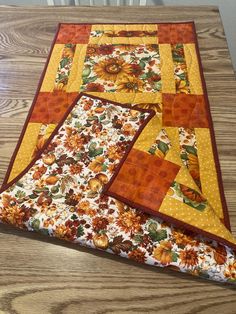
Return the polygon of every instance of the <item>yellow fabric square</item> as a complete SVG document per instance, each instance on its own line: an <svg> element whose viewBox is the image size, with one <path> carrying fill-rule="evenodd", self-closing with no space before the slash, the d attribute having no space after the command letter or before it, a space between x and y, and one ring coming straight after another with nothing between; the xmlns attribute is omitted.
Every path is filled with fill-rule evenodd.
<svg viewBox="0 0 236 314"><path fill-rule="evenodd" d="M58 67L59 63L61 59L62 52L64 48L65 45L63 44L55 44L48 64L44 78L42 84L40 91L43 92L51 92L54 90L55 84L55 80Z"/></svg>
<svg viewBox="0 0 236 314"><path fill-rule="evenodd" d="M31 161L32 155L36 146L40 129L42 125L41 123L29 123L27 127L26 131L19 149L9 177L8 183L9 182L22 172L28 165Z"/></svg>
<svg viewBox="0 0 236 314"><path fill-rule="evenodd" d="M213 155L211 138L210 134L210 130L205 128L195 128L196 139L197 143L198 151L198 156L200 171L200 176L202 188L203 193L220 218L223 218L223 212L218 183L216 169Z"/></svg>
<svg viewBox="0 0 236 314"><path fill-rule="evenodd" d="M230 242L235 244L236 242L233 236L230 232L221 222L218 217L212 209L211 207L206 208L203 212L197 210L167 195L164 199L158 212L165 214L185 223L186 223L204 231L210 233L214 235L222 238Z"/></svg>
<svg viewBox="0 0 236 314"><path fill-rule="evenodd" d="M85 44L77 44L73 60L73 62L68 82L66 91L69 93L72 92L79 92L82 84L82 75L84 66L84 62L86 54L87 45Z"/></svg>
<svg viewBox="0 0 236 314"><path fill-rule="evenodd" d="M191 94L203 95L203 91L201 79L199 68L198 60L197 58L196 47L194 43L189 43L191 44L184 44L184 51L187 68L188 77L190 85L190 90Z"/></svg>
<svg viewBox="0 0 236 314"><path fill-rule="evenodd" d="M159 48L161 64L161 68L162 88L162 92L165 93L176 93L176 88L174 74L174 65L172 57L171 45L169 44L159 44Z"/></svg>

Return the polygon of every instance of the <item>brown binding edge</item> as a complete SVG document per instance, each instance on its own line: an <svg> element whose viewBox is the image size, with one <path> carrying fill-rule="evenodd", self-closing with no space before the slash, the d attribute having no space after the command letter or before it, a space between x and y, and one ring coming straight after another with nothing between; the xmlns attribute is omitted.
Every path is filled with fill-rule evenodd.
<svg viewBox="0 0 236 314"><path fill-rule="evenodd" d="M208 119L210 132L212 147L214 158L217 175L218 183L223 212L224 214L224 223L227 228L231 231L231 229L229 215L228 209L225 196L224 191L222 176L220 165L219 158L214 131L214 127L212 118L210 110L210 105L207 90L205 78L204 76L202 63L200 54L200 50L196 31L196 27L194 21L192 23L197 55L200 72L203 90L204 97L207 109L207 117Z"/></svg>
<svg viewBox="0 0 236 314"><path fill-rule="evenodd" d="M42 84L51 56L53 50L55 45L56 39L58 35L60 28L60 24L58 24L55 36L51 44L50 51L45 64L44 67L43 71L40 77L37 89L32 103L22 129L20 136L12 156L10 160L10 162L2 184L1 189L8 185L8 181L14 162L23 139L29 122L37 100Z"/></svg>
<svg viewBox="0 0 236 314"><path fill-rule="evenodd" d="M131 201L115 193L108 190L110 185L112 184L111 180L110 180L103 190L103 194L114 198L126 204L131 207L142 211L157 217L164 220L165 221L172 224L177 227L181 229L185 229L191 231L197 235L195 236L202 235L210 240L214 240L231 248L236 252L236 245L225 239L198 228L191 225L178 219L172 217L163 213L151 209ZM114 176L113 175L112 180L114 180Z"/></svg>
<svg viewBox="0 0 236 314"><path fill-rule="evenodd" d="M178 22L173 22L139 23L125 23L127 22L119 23L115 23L115 24L119 25L128 24L132 25L139 24L146 24L150 25L161 24L192 24L193 28L193 32L194 36L198 61L202 84L207 110L207 119L208 119L211 138L213 152L217 175L221 201L224 215L224 222L226 227L231 231L229 216L227 205L224 192L222 177L219 160L215 137L214 132L213 123L210 110L210 105L209 100L207 94L206 82L205 81L201 59L195 24L194 21L176 21ZM114 23L102 23L59 23L57 29L55 36L51 45L50 51L45 64L44 69L41 75L36 93L28 114L18 141L15 149L12 156L4 179L2 185L1 190L7 186L14 181L14 178L11 182L7 183L17 154L21 144L32 113L45 75L51 56L61 25L65 24L68 25L113 25ZM49 140L46 142L46 145Z"/></svg>
<svg viewBox="0 0 236 314"><path fill-rule="evenodd" d="M47 141L43 146L37 153L35 157L34 157L26 168L17 176L10 182L8 183L0 189L0 193L3 193L5 191L15 183L21 179L35 163L40 158L44 151L50 144L55 135L57 135L58 131L61 127L70 113L76 105L80 99L81 97L85 96L96 100L100 100L107 103L107 104L111 104L124 108L132 109L129 105L123 104L117 103L119 102L112 101L85 93L80 93L69 107L63 117L54 130L51 134ZM135 110L141 112L145 113L149 113L148 117L146 117L142 125L140 126L139 127L124 154L124 155L119 163L120 167L123 164L127 157L134 144L138 138L142 131L150 120L155 116L155 114L154 110L148 109L139 108L135 108Z"/></svg>

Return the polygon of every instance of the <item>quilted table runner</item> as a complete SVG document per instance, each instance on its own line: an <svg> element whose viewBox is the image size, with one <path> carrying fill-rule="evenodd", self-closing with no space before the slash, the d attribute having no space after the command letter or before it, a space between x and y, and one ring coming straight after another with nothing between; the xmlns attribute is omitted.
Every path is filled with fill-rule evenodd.
<svg viewBox="0 0 236 314"><path fill-rule="evenodd" d="M193 22L179 23L135 24L60 24L33 103L19 141L10 163L0 196L0 220L18 227L39 232L90 247L97 248L150 265L165 266L214 280L234 282L236 277L236 266L235 257L236 241L230 231L229 219L223 191L211 117L201 65L194 26Z"/></svg>

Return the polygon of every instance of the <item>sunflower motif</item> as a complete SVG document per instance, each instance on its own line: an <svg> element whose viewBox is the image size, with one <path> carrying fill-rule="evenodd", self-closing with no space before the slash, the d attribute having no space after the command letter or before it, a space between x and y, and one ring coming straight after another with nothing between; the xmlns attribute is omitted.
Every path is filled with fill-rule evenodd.
<svg viewBox="0 0 236 314"><path fill-rule="evenodd" d="M95 56L99 54L98 51L98 46L96 45L91 45L93 44L87 46L86 55L89 56Z"/></svg>
<svg viewBox="0 0 236 314"><path fill-rule="evenodd" d="M139 108L146 109L150 109L155 111L155 113L160 113L162 112L161 105L160 103L139 103L141 104L137 104L132 108Z"/></svg>
<svg viewBox="0 0 236 314"><path fill-rule="evenodd" d="M182 264L186 267L190 267L195 266L198 262L198 257L197 252L193 249L186 249L180 252L181 265Z"/></svg>
<svg viewBox="0 0 236 314"><path fill-rule="evenodd" d="M143 81L135 77L129 77L127 76L125 77L117 83L117 90L130 93L128 92L134 92L134 93L138 92L142 92L144 83L143 82Z"/></svg>
<svg viewBox="0 0 236 314"><path fill-rule="evenodd" d="M101 61L97 64L94 66L94 70L96 73L101 79L108 80L115 82L115 81L123 79L124 76L132 73L131 65L127 64L123 59L119 58L110 58Z"/></svg>
<svg viewBox="0 0 236 314"><path fill-rule="evenodd" d="M194 202L200 203L202 202L206 202L206 200L203 196L203 195L196 191L188 187L181 184L180 185L180 189L183 195L190 200Z"/></svg>
<svg viewBox="0 0 236 314"><path fill-rule="evenodd" d="M120 214L119 218L118 218L116 223L123 231L127 233L130 232L136 232L140 231L141 227L140 222L140 216L136 215L136 213L130 210Z"/></svg>

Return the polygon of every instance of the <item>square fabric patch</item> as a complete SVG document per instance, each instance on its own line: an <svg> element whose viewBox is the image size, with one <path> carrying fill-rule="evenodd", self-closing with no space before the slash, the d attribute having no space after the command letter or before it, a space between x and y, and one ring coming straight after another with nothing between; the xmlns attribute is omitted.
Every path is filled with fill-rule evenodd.
<svg viewBox="0 0 236 314"><path fill-rule="evenodd" d="M194 40L193 25L189 23L181 23L174 25L172 23L168 24L161 24L158 29L158 35L159 43L163 44L168 43L172 44L185 43L189 43L194 42Z"/></svg>
<svg viewBox="0 0 236 314"><path fill-rule="evenodd" d="M91 30L91 25L87 24L62 24L60 28L60 30L57 35L56 42L58 44L64 43L77 44L84 44L88 43L89 38Z"/></svg>
<svg viewBox="0 0 236 314"><path fill-rule="evenodd" d="M178 94L162 94L163 113L162 118L163 126L181 127L190 128L207 128L208 126L207 112L206 107L205 100L203 95L190 95L182 93Z"/></svg>
<svg viewBox="0 0 236 314"><path fill-rule="evenodd" d="M105 194L112 196L134 207L146 210L146 211L150 212L150 210L157 211L161 204L167 192L175 178L180 168L178 165L158 157L133 148L130 152L124 163L114 176L104 191Z"/></svg>
<svg viewBox="0 0 236 314"><path fill-rule="evenodd" d="M81 87L81 91L114 92L131 92L135 93L140 92L157 92L161 90L161 81L160 58L159 49L157 44L149 45L115 45L111 44L103 45L93 45L89 44L87 48L83 71L83 83Z"/></svg>
<svg viewBox="0 0 236 314"><path fill-rule="evenodd" d="M40 122L44 124L47 124L56 123L60 122L61 118L65 113L68 108L73 102L78 94L79 93L66 93L63 91L58 90L60 91L54 91L53 93L41 92L40 92L38 96L36 105L32 113L30 120L30 122Z"/></svg>

